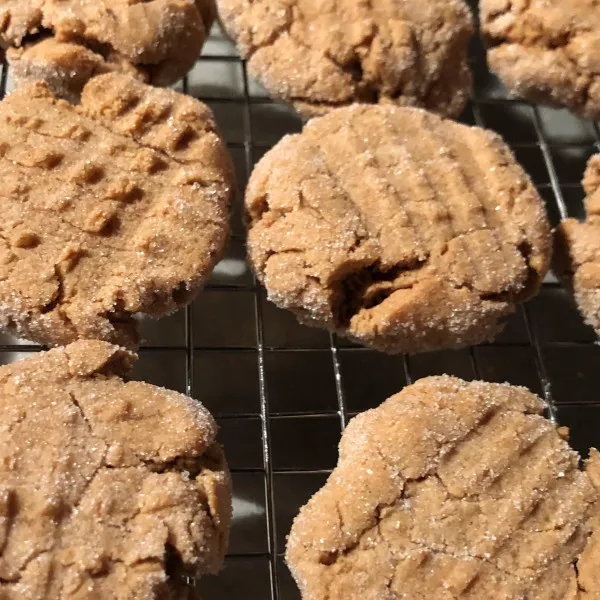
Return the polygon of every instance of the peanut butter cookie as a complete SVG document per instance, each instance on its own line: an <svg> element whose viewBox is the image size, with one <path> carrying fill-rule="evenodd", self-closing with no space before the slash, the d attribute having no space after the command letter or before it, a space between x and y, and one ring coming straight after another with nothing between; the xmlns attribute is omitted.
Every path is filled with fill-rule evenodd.
<svg viewBox="0 0 600 600"><path fill-rule="evenodd" d="M170 85L183 76L192 67L200 52L215 16L214 0L105 0L98 2L82 0L4 0L0 6L0 47L7 49L14 77L18 80L41 79L47 83L54 95L73 101L77 100L87 80L95 75L113 71L125 72L142 80L157 85Z"/></svg>
<svg viewBox="0 0 600 600"><path fill-rule="evenodd" d="M600 120L600 1L593 0L481 0L480 7L482 32L488 48L488 63L512 92L534 102L567 107L583 117Z"/></svg>
<svg viewBox="0 0 600 600"><path fill-rule="evenodd" d="M587 214L585 222L580 222L572 218L562 221L555 234L555 249L553 263L553 269L557 275L573 292L579 309L587 322L600 334L600 154L590 158L583 182L587 196L585 202Z"/></svg>
<svg viewBox="0 0 600 600"><path fill-rule="evenodd" d="M600 578L597 576L600 571L600 502L596 501L590 520L591 534L583 552L577 561L579 594L576 600L597 600L600 596ZM596 449L591 449L586 471L596 490L600 493L600 454Z"/></svg>
<svg viewBox="0 0 600 600"><path fill-rule="evenodd" d="M220 15L226 30L236 42L243 58L247 59L250 73L260 81L272 95L290 103L305 116L314 116L353 102L386 103L424 107L446 116L458 116L466 103L471 86L471 75L467 62L468 44L473 32L472 17L464 0L376 0L218 0Z"/></svg>
<svg viewBox="0 0 600 600"><path fill-rule="evenodd" d="M540 415L544 403L524 388L480 382L469 383L447 376L422 379L374 409L353 418L341 439L339 463L324 486L299 512L288 540L287 561L305 600L435 600L598 599L597 567L600 555L597 536L600 501L599 454L593 451L586 473L578 468L579 457L558 434L556 426Z"/></svg>
<svg viewBox="0 0 600 600"><path fill-rule="evenodd" d="M231 483L223 453L215 438L217 428L210 414L197 402L185 396L141 382L123 382L120 376L136 357L115 346L99 341L80 341L0 368L0 597L4 600L66 600L85 599L145 600L181 598L184 575L198 576L219 571L226 549L231 516Z"/></svg>
<svg viewBox="0 0 600 600"><path fill-rule="evenodd" d="M94 338L134 347L138 343L133 315L137 312L159 317L190 301L221 256L228 236L228 210L233 184L232 166L225 145L218 135L211 111L200 102L172 91L153 88L120 74L106 74L93 79L85 86L80 107L54 98L44 83L24 85L0 103L0 167L2 174L0 209L0 326L41 344L60 345L82 338Z"/></svg>
<svg viewBox="0 0 600 600"><path fill-rule="evenodd" d="M246 205L249 223L248 246L252 265L274 304L294 311L302 322L326 328L387 352L413 352L478 343L492 337L501 329L500 318L514 310L515 303L534 296L547 270L551 245L549 225L542 202L531 183L499 136L488 131L444 120L423 110L388 106L353 105L309 122L301 134L285 137L257 164L247 188Z"/></svg>

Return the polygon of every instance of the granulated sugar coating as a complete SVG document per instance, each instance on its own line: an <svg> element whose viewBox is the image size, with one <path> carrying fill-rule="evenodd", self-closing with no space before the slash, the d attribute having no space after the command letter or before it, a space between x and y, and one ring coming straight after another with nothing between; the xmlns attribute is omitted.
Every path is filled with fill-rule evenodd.
<svg viewBox="0 0 600 600"><path fill-rule="evenodd" d="M186 396L141 382L123 382L118 376L129 368L135 356L113 345L95 341L79 341L66 347L38 354L0 369L0 597L4 600L61 600L80 599L147 600L180 598L184 574L197 575L219 571L226 549L231 516L231 482L222 450L215 442L216 423L202 405Z"/></svg>
<svg viewBox="0 0 600 600"><path fill-rule="evenodd" d="M119 74L105 74L90 81L84 91L80 107L53 98L43 83L22 86L0 103L0 166L2 170L0 240L0 326L39 343L51 345L65 344L80 338L96 338L132 347L138 343L133 313L163 316L191 300L222 254L228 235L228 210L235 183L230 158L216 128L211 111L200 102L169 90L156 89Z"/></svg>
<svg viewBox="0 0 600 600"><path fill-rule="evenodd" d="M572 218L563 221L558 227L555 235L554 270L566 285L572 289L579 308L586 321L600 333L600 155L595 155L590 159L583 182L584 189L587 195L585 203L587 213L585 222L581 223Z"/></svg>
<svg viewBox="0 0 600 600"><path fill-rule="evenodd" d="M514 304L534 296L547 270L550 251L550 230L543 204L529 179L499 136L488 131L455 123L418 109L379 106L353 105L309 122L302 134L285 137L257 164L245 195L249 223L248 245L251 261L273 302L296 313L303 323L327 328L387 352L413 352L478 343L494 336L501 328L500 318L514 310Z"/></svg>
<svg viewBox="0 0 600 600"><path fill-rule="evenodd" d="M249 70L271 94L288 102L306 116L313 116L353 102L388 103L423 107L447 116L457 116L464 109L471 86L471 75L467 61L468 46L473 32L472 16L464 0L272 0L218 0L220 15L227 31L236 42L243 58L247 59Z"/></svg>
<svg viewBox="0 0 600 600"><path fill-rule="evenodd" d="M488 62L491 69L495 71L511 91L531 101L567 107L584 117L596 120L600 118L600 1L594 0L481 0L480 7L482 32L488 47Z"/></svg>
<svg viewBox="0 0 600 600"><path fill-rule="evenodd" d="M341 440L339 463L324 486L298 514L288 540L287 560L305 600L519 600L595 600L600 597L600 547L598 528L600 524L600 455L593 450L585 472L578 469L579 457L560 436L554 424L541 416L542 401L524 388L480 382L469 383L447 376L424 378L377 407L352 419Z"/></svg>
<svg viewBox="0 0 600 600"><path fill-rule="evenodd" d="M73 101L77 100L86 82L95 75L113 71L123 72L156 85L170 85L183 76L194 64L206 39L215 15L214 0L64 0L3 0L0 4L0 47L6 49L13 77L17 80L44 80L55 95Z"/></svg>

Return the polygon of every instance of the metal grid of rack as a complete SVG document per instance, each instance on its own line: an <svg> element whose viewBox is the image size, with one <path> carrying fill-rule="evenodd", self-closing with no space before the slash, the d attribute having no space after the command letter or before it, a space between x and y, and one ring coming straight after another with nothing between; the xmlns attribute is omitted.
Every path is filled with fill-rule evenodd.
<svg viewBox="0 0 600 600"><path fill-rule="evenodd" d="M569 295L549 276L539 296L511 317L504 332L493 343L463 350L390 357L362 348L319 330L299 326L292 316L268 303L246 264L241 211L242 190L255 161L285 134L301 130L302 123L292 111L272 101L248 75L232 44L215 28L195 69L177 87L211 105L235 161L240 191L232 217L233 235L227 257L219 264L209 285L192 306L166 319L141 323L145 341L132 377L179 390L200 399L217 418L233 475L234 487L234 520L230 548L223 573L200 582L202 596L212 599L296 600L299 596L283 561L286 534L299 507L317 490L335 465L340 434L349 419L358 412L375 406L410 382L427 375L449 373L468 379L478 378L524 385L546 398L549 415L571 428L571 441L584 455L589 445L600 445L600 398L600 347L593 331L584 325ZM476 82L474 95L462 121L494 129L503 135L545 198L553 225L567 216L583 217L581 179L587 158L600 148L600 131L597 124L581 121L565 111L536 107L511 98L486 68L483 48L476 42L471 55ZM40 347L0 334L0 363L8 363ZM11 84L7 67L1 68L0 88L3 95Z"/></svg>

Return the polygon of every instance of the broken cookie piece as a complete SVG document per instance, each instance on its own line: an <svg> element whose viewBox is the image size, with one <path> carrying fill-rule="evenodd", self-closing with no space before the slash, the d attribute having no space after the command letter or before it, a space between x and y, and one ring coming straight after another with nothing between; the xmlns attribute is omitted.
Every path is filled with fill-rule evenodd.
<svg viewBox="0 0 600 600"><path fill-rule="evenodd" d="M17 81L41 80L46 82L54 95L72 101L77 101L86 82L95 75L115 71L125 73L154 85L170 85L185 75L193 66L207 37L216 12L213 0L106 0L102 2L89 2L85 0L4 0L0 6L0 48L5 48L13 75Z"/></svg>
<svg viewBox="0 0 600 600"><path fill-rule="evenodd" d="M599 454L593 450L585 472L579 469L579 457L557 431L556 425L542 417L543 401L525 388L481 382L466 382L449 376L425 378L399 392L377 408L354 417L341 438L339 462L322 489L303 507L294 522L288 541L286 559L305 600L435 600L598 599L597 568L600 561L598 534L600 502Z"/></svg>
<svg viewBox="0 0 600 600"><path fill-rule="evenodd" d="M228 236L229 206L234 186L233 168L225 145L219 135L211 111L197 100L166 90L153 88L120 74L105 74L92 79L84 89L80 107L55 98L43 83L23 85L0 103L0 170L2 174L0 238L0 327L44 345L62 345L83 337L103 340L134 348L139 342L134 317L138 312L160 318L191 301L222 255Z"/></svg>
<svg viewBox="0 0 600 600"><path fill-rule="evenodd" d="M548 268L551 244L550 229L544 206L531 181L498 135L480 128L464 126L418 109L383 106L353 105L309 122L301 134L285 137L259 161L251 177L245 199L249 227L248 242L250 260L271 301L294 312L302 323L323 327L385 352L414 352L469 345L491 339L502 327L501 318L513 311L516 304L535 295Z"/></svg>
<svg viewBox="0 0 600 600"><path fill-rule="evenodd" d="M231 482L223 452L215 440L217 425L201 404L181 394L140 382L125 382L119 377L127 371L136 357L118 347L99 341L80 341L0 368L0 597L4 600L66 600L101 598L124 600L180 599L185 577L218 572L226 550L231 517Z"/></svg>

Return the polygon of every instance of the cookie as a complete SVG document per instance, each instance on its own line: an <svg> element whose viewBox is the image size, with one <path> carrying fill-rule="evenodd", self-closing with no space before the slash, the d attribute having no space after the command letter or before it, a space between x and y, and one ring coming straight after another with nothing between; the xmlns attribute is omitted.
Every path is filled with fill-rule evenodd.
<svg viewBox="0 0 600 600"><path fill-rule="evenodd" d="M580 591L580 595L578 600L594 600L600 598L600 580L597 575L600 571L600 502L596 502L591 516L590 523L592 533L588 540L586 546L577 563L578 571L578 584ZM586 471L596 490L600 491L600 453L593 448L590 452L590 459L587 465Z"/></svg>
<svg viewBox="0 0 600 600"><path fill-rule="evenodd" d="M579 309L588 324L590 324L600 334L600 154L592 157L588 164L583 183L587 196L585 202L587 215L584 223L572 218L567 219L560 224L555 233L555 249L553 259L553 270L565 285L572 290Z"/></svg>
<svg viewBox="0 0 600 600"><path fill-rule="evenodd" d="M54 95L73 101L77 100L86 82L95 75L114 71L123 72L155 85L170 85L186 74L194 65L210 29L216 10L213 0L111 0L91 3L87 0L4 0L0 9L0 47L8 49L7 55L13 76L18 81L37 79L47 83Z"/></svg>
<svg viewBox="0 0 600 600"><path fill-rule="evenodd" d="M0 326L34 341L49 345L60 345L82 338L102 339L131 347L138 343L134 315L140 313L160 317L191 301L221 256L228 237L228 209L234 186L231 160L217 131L210 109L193 98L148 86L123 75L107 74L92 79L84 89L80 107L54 98L43 83L22 86L0 103L0 167L2 174L0 201Z"/></svg>
<svg viewBox="0 0 600 600"><path fill-rule="evenodd" d="M218 572L225 554L231 517L231 482L222 449L215 441L217 425L201 404L179 393L136 381L124 382L119 376L128 370L136 356L116 346L97 341L78 341L68 346L41 353L0 368L0 596L4 600L69 600L81 599L148 600L181 598L184 577Z"/></svg>
<svg viewBox="0 0 600 600"><path fill-rule="evenodd" d="M600 455L593 451L587 473L578 469L579 457L560 436L554 424L541 416L543 402L524 388L481 382L469 383L447 376L422 379L373 409L354 418L341 438L339 463L322 489L302 508L293 525L287 547L287 561L305 600L391 600L401 598L408 600L488 600L597 598L598 582L590 570L600 557L597 534L600 490Z"/></svg>
<svg viewBox="0 0 600 600"><path fill-rule="evenodd" d="M510 91L528 100L560 107L566 107L585 118L600 120L600 12L597 0L481 0L480 7L482 35L487 46L488 64L498 75Z"/></svg>
<svg viewBox="0 0 600 600"><path fill-rule="evenodd" d="M501 328L500 318L514 310L515 303L534 296L547 270L551 243L549 226L542 202L532 184L500 137L489 131L444 120L424 110L386 106L353 105L309 122L301 134L286 137L261 159L250 178L245 201L249 224L248 243L250 259L272 302L293 311L303 323L324 327L362 343L387 352L413 352L478 343L494 336Z"/></svg>
<svg viewBox="0 0 600 600"><path fill-rule="evenodd" d="M407 105L427 108L446 116L457 116L465 106L471 86L471 75L467 62L468 45L473 33L472 16L464 0L376 0L218 0L219 13L226 31L236 42L242 57L248 61L249 72L275 97L290 103L305 116L321 115L335 108L357 102Z"/></svg>

